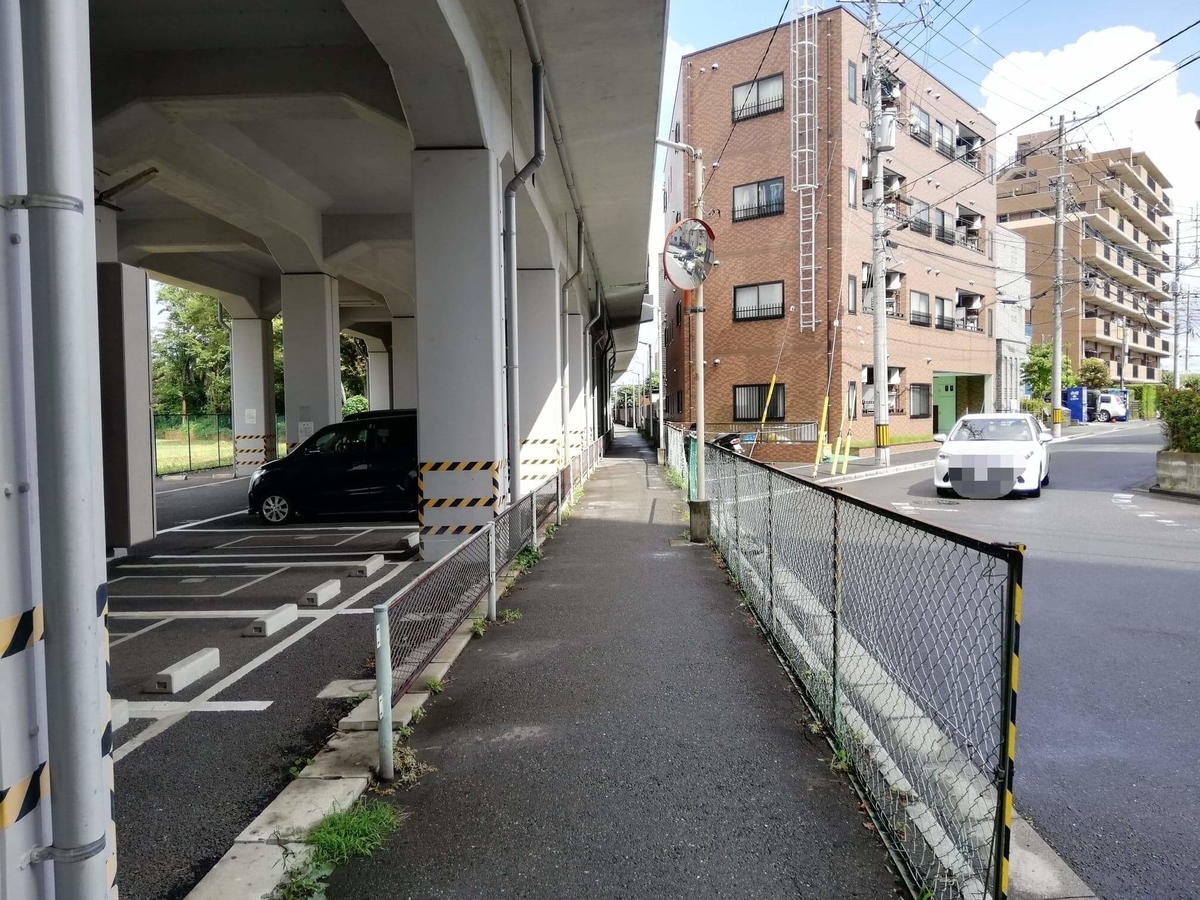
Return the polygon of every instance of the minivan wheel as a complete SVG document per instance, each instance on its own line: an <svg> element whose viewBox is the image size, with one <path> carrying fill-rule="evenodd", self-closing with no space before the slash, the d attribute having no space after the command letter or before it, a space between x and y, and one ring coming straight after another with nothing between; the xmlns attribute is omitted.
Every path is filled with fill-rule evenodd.
<svg viewBox="0 0 1200 900"><path fill-rule="evenodd" d="M261 518L270 525L282 525L294 519L294 510L287 498L279 494L269 494L263 500L260 506L259 513Z"/></svg>
<svg viewBox="0 0 1200 900"><path fill-rule="evenodd" d="M1103 410L1098 413L1098 417L1099 421L1105 423L1109 422L1111 418L1111 414L1106 410Z"/></svg>

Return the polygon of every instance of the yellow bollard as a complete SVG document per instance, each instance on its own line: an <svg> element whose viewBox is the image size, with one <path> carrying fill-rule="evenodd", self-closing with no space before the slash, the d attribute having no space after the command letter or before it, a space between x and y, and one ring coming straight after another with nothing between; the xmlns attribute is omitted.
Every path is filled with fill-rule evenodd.
<svg viewBox="0 0 1200 900"><path fill-rule="evenodd" d="M824 399L822 413L818 433L818 437L816 457L814 463L813 476L817 476L824 446L825 428L826 430L829 401L829 397L827 394Z"/></svg>

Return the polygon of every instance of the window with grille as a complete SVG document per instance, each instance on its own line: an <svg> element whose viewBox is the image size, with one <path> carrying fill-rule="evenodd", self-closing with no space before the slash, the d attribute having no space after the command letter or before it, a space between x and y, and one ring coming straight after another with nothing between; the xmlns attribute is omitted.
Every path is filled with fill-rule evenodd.
<svg viewBox="0 0 1200 900"><path fill-rule="evenodd" d="M783 421L785 405L783 384L777 383L771 392L769 408L767 405L770 384L735 385L733 391L734 421L758 421L762 418L764 407L767 407L767 421Z"/></svg>
<svg viewBox="0 0 1200 900"><path fill-rule="evenodd" d="M910 222L910 227L912 231L926 235L931 234L930 209L929 204L914 198L912 212Z"/></svg>
<svg viewBox="0 0 1200 900"><path fill-rule="evenodd" d="M858 95L858 84L857 65L852 61L847 61L847 86L848 98L850 102L857 103Z"/></svg>
<svg viewBox="0 0 1200 900"><path fill-rule="evenodd" d="M782 111L784 103L783 74L779 73L750 82L738 85L733 88L732 118L735 122L775 112Z"/></svg>
<svg viewBox="0 0 1200 900"><path fill-rule="evenodd" d="M929 326L932 321L930 310L930 298L928 293L916 291L910 291L910 322L915 325Z"/></svg>
<svg viewBox="0 0 1200 900"><path fill-rule="evenodd" d="M744 321L762 319L779 318L783 316L783 281L734 287L733 321Z"/></svg>
<svg viewBox="0 0 1200 900"><path fill-rule="evenodd" d="M931 384L913 384L910 388L910 418L929 418L931 414Z"/></svg>
<svg viewBox="0 0 1200 900"><path fill-rule="evenodd" d="M676 401L675 406L677 415L683 412L683 394L682 390L677 390L676 395Z"/></svg>
<svg viewBox="0 0 1200 900"><path fill-rule="evenodd" d="M738 186L733 188L733 218L734 222L782 214L784 210L784 179L781 177Z"/></svg>
<svg viewBox="0 0 1200 900"><path fill-rule="evenodd" d="M917 106L912 106L909 118L909 130L911 135L920 142L928 146L932 144L932 131L929 113Z"/></svg>

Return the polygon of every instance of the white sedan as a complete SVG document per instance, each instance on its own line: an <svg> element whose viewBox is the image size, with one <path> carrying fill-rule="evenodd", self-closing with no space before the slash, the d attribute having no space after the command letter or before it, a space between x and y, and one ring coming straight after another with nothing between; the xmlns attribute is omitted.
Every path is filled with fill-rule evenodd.
<svg viewBox="0 0 1200 900"><path fill-rule="evenodd" d="M1037 498L1043 486L1049 483L1049 453L1046 445L1052 438L1031 415L1022 414L974 414L962 416L949 435L937 434L933 439L942 444L934 463L934 482L939 496L960 496L972 499L995 499L1016 491Z"/></svg>

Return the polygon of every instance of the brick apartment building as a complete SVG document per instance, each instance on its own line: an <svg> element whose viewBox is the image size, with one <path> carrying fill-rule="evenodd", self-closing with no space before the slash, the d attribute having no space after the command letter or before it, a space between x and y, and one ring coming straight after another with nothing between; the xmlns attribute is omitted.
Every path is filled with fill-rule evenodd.
<svg viewBox="0 0 1200 900"><path fill-rule="evenodd" d="M1127 148L1097 152L1075 145L1066 147L1066 179L1069 186L1064 245L1063 347L1075 367L1083 357L1104 359L1115 384L1158 383L1163 358L1171 354L1171 342L1165 332L1171 325L1171 315L1160 306L1172 297L1162 276L1173 268L1172 233L1165 217L1173 215L1170 199L1163 191L1171 185L1147 155ZM1027 265L1033 298L1031 318L1033 342L1042 343L1052 341L1054 198L1050 180L1057 177L1057 131L1047 131L1018 137L1016 165L1004 171L997 185L999 222L1027 239Z"/></svg>
<svg viewBox="0 0 1200 900"><path fill-rule="evenodd" d="M705 285L707 430L750 430L762 414L767 384L777 369L778 385L767 419L780 438L813 441L830 379L829 435L835 434L845 408L856 445L873 442L873 322L866 291L871 278L870 207L871 187L867 165L866 25L847 10L836 8L820 13L817 27L819 185L815 223L815 328L801 330L799 318L800 219L791 183L792 124L789 29L767 30L687 55L681 62L670 136L704 150L704 216L715 232L717 265ZM996 281L989 234L995 222L994 123L907 57L890 52L885 104L898 114L895 149L884 154L885 209L892 222L887 279L889 370L886 378L893 442L948 429L960 413L992 409L997 353L993 330ZM667 417L682 422L694 421L693 318L684 311L682 294L665 281L662 287L666 352ZM691 161L673 152L667 158L664 204L667 227L692 213ZM754 455L764 459L812 458L811 444L766 446Z"/></svg>

